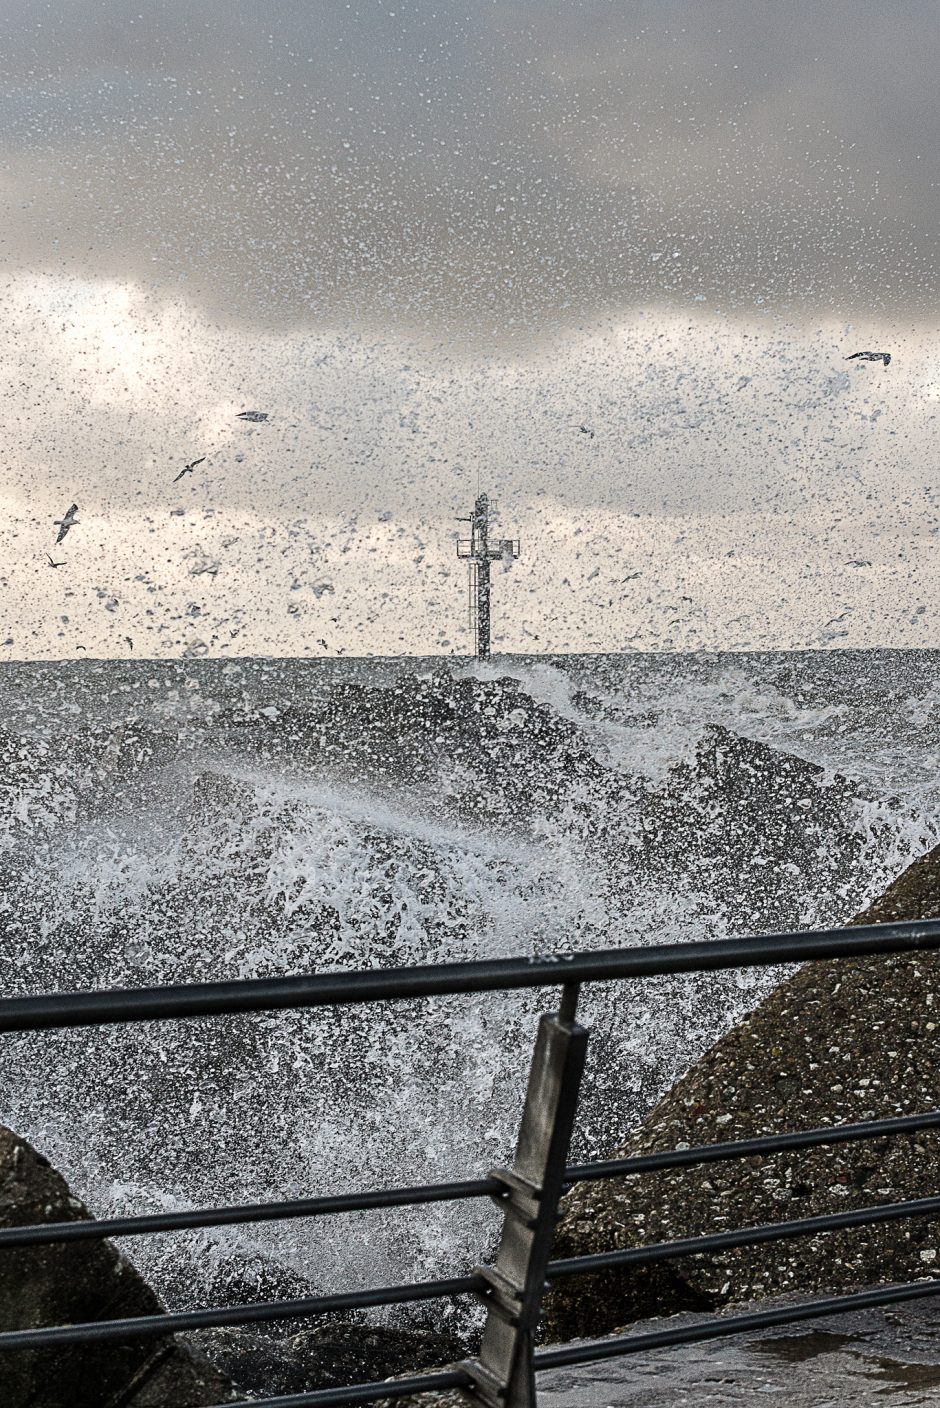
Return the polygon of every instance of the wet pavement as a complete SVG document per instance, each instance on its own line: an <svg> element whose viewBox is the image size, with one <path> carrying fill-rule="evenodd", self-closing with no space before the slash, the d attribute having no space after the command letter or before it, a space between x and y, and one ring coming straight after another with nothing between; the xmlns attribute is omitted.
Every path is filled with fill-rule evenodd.
<svg viewBox="0 0 940 1408"><path fill-rule="evenodd" d="M790 1408L849 1408L862 1402L901 1408L940 1405L940 1304L921 1303L834 1317L734 1338L662 1350L539 1374L538 1383L539 1408L705 1408L730 1408L745 1404L786 1405ZM696 1318L677 1316L669 1324ZM663 1321L648 1324L661 1328Z"/></svg>

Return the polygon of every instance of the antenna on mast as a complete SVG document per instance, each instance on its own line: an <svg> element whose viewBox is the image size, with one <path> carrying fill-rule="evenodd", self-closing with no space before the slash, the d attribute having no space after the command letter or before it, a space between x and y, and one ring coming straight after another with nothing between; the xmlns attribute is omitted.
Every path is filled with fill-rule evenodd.
<svg viewBox="0 0 940 1408"><path fill-rule="evenodd" d="M520 556L520 543L518 539L498 539L491 544L489 538L490 520L496 516L497 505L484 493L477 496L472 514L457 519L471 523L471 537L457 539L457 557L469 561L469 599L470 623L474 638L475 653L478 659L485 660L490 656L491 599L490 566L493 561L512 561Z"/></svg>

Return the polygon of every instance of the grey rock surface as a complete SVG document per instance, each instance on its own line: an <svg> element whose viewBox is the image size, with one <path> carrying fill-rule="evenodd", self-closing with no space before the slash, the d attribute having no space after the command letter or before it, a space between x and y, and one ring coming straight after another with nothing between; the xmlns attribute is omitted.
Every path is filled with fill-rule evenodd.
<svg viewBox="0 0 940 1408"><path fill-rule="evenodd" d="M249 1329L222 1329L199 1334L198 1340L208 1354L246 1394L256 1393L260 1396L298 1393L404 1376L445 1365L463 1357L462 1345L449 1334L425 1329L396 1326L380 1326L334 1319L316 1324L284 1339Z"/></svg>
<svg viewBox="0 0 940 1408"><path fill-rule="evenodd" d="M919 1112L940 1105L940 955L912 953L886 957L818 962L804 965L694 1064L615 1153L619 1156ZM940 1135L924 1132L578 1186L565 1199L554 1254L563 1257L934 1195L940 1185ZM609 1332L645 1316L784 1293L842 1290L940 1275L940 1219L909 1218L899 1221L675 1260L649 1268L624 1269L558 1282L547 1300L545 1330L547 1339L566 1340ZM854 924L940 915L940 851L939 847L913 864Z"/></svg>
<svg viewBox="0 0 940 1408"><path fill-rule="evenodd" d="M3 1408L158 1408L196 1408L232 1401L235 1396L229 1380L197 1353L168 1336L158 1339L67 1346L43 1350L21 1349L0 1353L0 1380ZM136 1271L107 1240L52 1244L0 1250L0 1331L5 1331L164 1313L163 1306ZM87 1218L89 1214L81 1202L71 1196L67 1184L42 1155L12 1131L0 1126L0 1226L10 1227Z"/></svg>

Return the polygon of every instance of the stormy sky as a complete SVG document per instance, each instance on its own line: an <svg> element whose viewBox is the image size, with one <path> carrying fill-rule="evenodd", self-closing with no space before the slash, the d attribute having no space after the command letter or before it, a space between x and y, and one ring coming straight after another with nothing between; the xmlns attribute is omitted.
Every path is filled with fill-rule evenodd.
<svg viewBox="0 0 940 1408"><path fill-rule="evenodd" d="M940 370L936 351L940 15L932 0L777 5L758 0L652 0L648 3L410 2L223 4L7 0L0 70L0 358L5 425L0 513L0 660L75 654L189 654L466 652L465 571L454 559L454 519L483 487L499 496L504 530L523 537L521 561L497 580L497 643L530 651L937 644L935 461ZM56 551L54 520L75 500L80 522ZM845 362L848 351L889 348L891 367ZM245 408L268 410L270 422L247 428L235 418ZM182 464L204 454L207 462L176 484Z"/></svg>

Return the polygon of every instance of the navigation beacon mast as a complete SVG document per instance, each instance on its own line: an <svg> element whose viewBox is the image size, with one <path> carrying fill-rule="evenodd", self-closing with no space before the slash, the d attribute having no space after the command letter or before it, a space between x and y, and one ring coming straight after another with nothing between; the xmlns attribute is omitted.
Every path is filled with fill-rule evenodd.
<svg viewBox="0 0 940 1408"><path fill-rule="evenodd" d="M469 561L469 600L470 622L474 635L475 652L478 659L485 660L490 656L491 595L490 578L490 564L495 560L512 561L520 556L520 544L518 539L498 539L491 544L489 538L490 518L496 516L497 507L484 492L476 498L473 514L466 516L459 516L457 520L471 523L471 537L457 540L457 557Z"/></svg>

